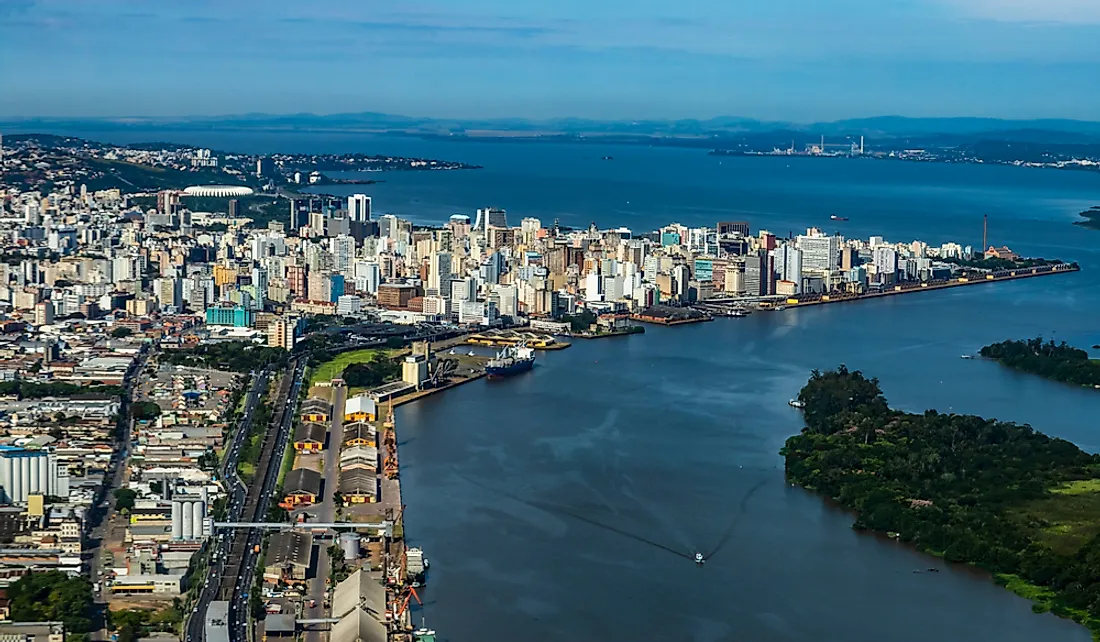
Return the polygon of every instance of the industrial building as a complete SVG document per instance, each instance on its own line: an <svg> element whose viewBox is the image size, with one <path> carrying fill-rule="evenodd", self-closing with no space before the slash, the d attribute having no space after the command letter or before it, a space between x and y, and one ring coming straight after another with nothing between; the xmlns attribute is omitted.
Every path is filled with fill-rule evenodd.
<svg viewBox="0 0 1100 642"><path fill-rule="evenodd" d="M191 540L200 539L209 535L204 526L208 503L207 489L203 488L198 496L186 495L173 497L171 501L171 522L172 526L171 535L173 540Z"/></svg>
<svg viewBox="0 0 1100 642"><path fill-rule="evenodd" d="M151 575L127 575L116 577L111 586L111 593L116 594L168 594L177 595L182 592L183 575L177 575L150 574Z"/></svg>
<svg viewBox="0 0 1100 642"><path fill-rule="evenodd" d="M324 424L308 421L298 425L295 431L294 442L293 442L295 450L299 453L307 453L318 452L323 449L327 432L327 428Z"/></svg>
<svg viewBox="0 0 1100 642"><path fill-rule="evenodd" d="M292 507L304 504L312 504L317 502L320 495L322 478L319 472L306 468L298 468L293 470L287 475L284 485L284 505Z"/></svg>
<svg viewBox="0 0 1100 642"><path fill-rule="evenodd" d="M378 469L378 451L376 447L372 446L362 446L358 445L346 448L340 453L339 466L341 471L346 471L356 469L364 469L376 474Z"/></svg>
<svg viewBox="0 0 1100 642"><path fill-rule="evenodd" d="M348 448L354 446L366 446L377 447L377 430L371 423L359 421L344 424L343 429L342 448Z"/></svg>
<svg viewBox="0 0 1100 642"><path fill-rule="evenodd" d="M350 503L368 503L377 501L378 495L378 483L377 472L363 467L339 471L338 490L346 501Z"/></svg>
<svg viewBox="0 0 1100 642"><path fill-rule="evenodd" d="M375 400L366 394L359 394L346 400L344 412L344 422L350 422L375 421L377 418L377 409Z"/></svg>
<svg viewBox="0 0 1100 642"><path fill-rule="evenodd" d="M310 565L313 545L313 535L307 532L291 530L287 530L274 533L270 538L264 571L264 580L273 583L295 581L304 581Z"/></svg>
<svg viewBox="0 0 1100 642"><path fill-rule="evenodd" d="M64 642L65 638L64 623L51 621L41 622L5 622L0 622L0 640L7 642Z"/></svg>
<svg viewBox="0 0 1100 642"><path fill-rule="evenodd" d="M334 591L331 612L331 616L335 618L343 618L357 609L361 609L378 620L384 620L386 611L386 593L379 574L358 569L336 585Z"/></svg>
<svg viewBox="0 0 1100 642"><path fill-rule="evenodd" d="M67 498L69 494L68 473L67 467L60 465L56 455L43 450L32 450L14 447L0 447L0 502L8 504L19 503L26 503L29 495L37 494Z"/></svg>
<svg viewBox="0 0 1100 642"><path fill-rule="evenodd" d="M303 422L314 422L325 423L331 420L332 405L326 400L315 397L311 397L302 403L300 415Z"/></svg>

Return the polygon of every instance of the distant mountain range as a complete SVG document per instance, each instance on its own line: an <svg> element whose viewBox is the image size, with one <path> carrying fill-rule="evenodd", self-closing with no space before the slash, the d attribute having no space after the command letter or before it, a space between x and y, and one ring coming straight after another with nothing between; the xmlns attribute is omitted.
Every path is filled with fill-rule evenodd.
<svg viewBox="0 0 1100 642"><path fill-rule="evenodd" d="M1100 122L1059 119L1012 120L991 118L913 118L898 116L885 116L812 123L799 123L731 117L700 119L618 121L569 118L538 120L515 118L483 119L454 119L422 118L369 112L320 115L305 113L281 115L254 113L237 115L166 118L52 118L0 119L0 130L41 131L57 132L99 130L311 130L403 133L415 135L486 137L583 136L714 138L768 133L770 138L791 137L801 139L816 136L865 136L872 139L979 137L992 139L1052 143L1081 143L1100 142Z"/></svg>

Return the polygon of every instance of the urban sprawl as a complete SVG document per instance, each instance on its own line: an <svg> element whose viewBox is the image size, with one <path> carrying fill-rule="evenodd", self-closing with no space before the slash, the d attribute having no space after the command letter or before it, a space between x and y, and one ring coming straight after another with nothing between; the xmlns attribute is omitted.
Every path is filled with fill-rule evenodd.
<svg viewBox="0 0 1100 642"><path fill-rule="evenodd" d="M279 207L283 217L258 226L237 200L255 193L238 181L142 192L88 188L76 166L24 156L0 160L0 168L21 175L22 185L4 184L0 212L0 505L0 587L12 588L26 574L56 571L69 578L91 577L93 599L118 611L176 615L140 625L189 642L304 636L308 640L430 639L430 632L414 631L408 615L426 566L418 549L404 549L392 408L403 399L483 375L484 359L457 344L553 346L556 337L595 337L631 333L640 322L666 325L935 287L1077 268L1022 260L1008 248L848 238L814 228L788 239L734 220L703 228L671 224L654 231L561 228L556 222L510 217L503 209L481 208L435 227L418 226L393 214L376 215L368 194L338 197L287 190L287 186L321 182L265 158L256 160L253 183ZM173 158L181 171L217 172L224 164L208 150L128 151L128 163ZM201 211L192 205L196 199L225 199L225 210ZM0 629L24 639L59 633L55 622L39 632ZM364 348L394 363L351 359ZM278 528L279 523L338 525ZM323 369L344 357L348 367Z"/></svg>

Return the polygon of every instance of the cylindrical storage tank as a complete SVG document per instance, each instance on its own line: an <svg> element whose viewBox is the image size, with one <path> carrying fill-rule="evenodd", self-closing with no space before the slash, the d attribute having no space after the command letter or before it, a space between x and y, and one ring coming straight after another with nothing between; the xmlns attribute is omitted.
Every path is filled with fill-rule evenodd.
<svg viewBox="0 0 1100 642"><path fill-rule="evenodd" d="M360 555L360 539L358 534L345 532L340 535L339 540L340 546L344 553L345 560L349 561L358 559Z"/></svg>
<svg viewBox="0 0 1100 642"><path fill-rule="evenodd" d="M27 464L25 456L17 456L13 462L13 475L12 502L26 502L26 488L29 482L29 468Z"/></svg>
<svg viewBox="0 0 1100 642"><path fill-rule="evenodd" d="M47 457L47 484L45 494L55 496L60 496L58 489L58 462L57 457L54 453L50 453Z"/></svg>
<svg viewBox="0 0 1100 642"><path fill-rule="evenodd" d="M172 509L172 539L177 540L183 539L183 529L182 506L180 501L172 501L171 505Z"/></svg>
<svg viewBox="0 0 1100 642"><path fill-rule="evenodd" d="M12 499L13 467L13 458L5 456L0 459L0 485L2 485L2 498L5 503L11 503Z"/></svg>
<svg viewBox="0 0 1100 642"><path fill-rule="evenodd" d="M193 527L191 535L191 539L200 539L202 535L202 526L204 515L204 503L200 500L191 503L193 519L192 521Z"/></svg>
<svg viewBox="0 0 1100 642"><path fill-rule="evenodd" d="M39 454L35 455L32 459L32 482L29 492L46 494L48 487L48 463L45 454Z"/></svg>
<svg viewBox="0 0 1100 642"><path fill-rule="evenodd" d="M193 539L194 533L194 524L193 519L194 515L192 507L192 502L181 502L182 518L183 525L182 534L182 538L188 540Z"/></svg>

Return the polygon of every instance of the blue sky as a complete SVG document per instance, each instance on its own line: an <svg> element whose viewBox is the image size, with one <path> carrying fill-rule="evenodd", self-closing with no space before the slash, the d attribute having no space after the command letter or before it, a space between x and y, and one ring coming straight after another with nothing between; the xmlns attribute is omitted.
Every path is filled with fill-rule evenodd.
<svg viewBox="0 0 1100 642"><path fill-rule="evenodd" d="M169 116L241 113L344 112L367 111L459 118L517 116L525 117L670 118L728 115L802 121L888 114L931 116L1061 117L1100 120L1100 0L401 0L0 0L0 116Z"/></svg>

